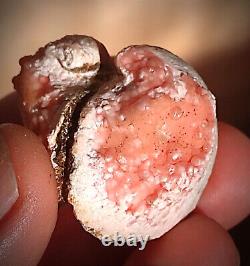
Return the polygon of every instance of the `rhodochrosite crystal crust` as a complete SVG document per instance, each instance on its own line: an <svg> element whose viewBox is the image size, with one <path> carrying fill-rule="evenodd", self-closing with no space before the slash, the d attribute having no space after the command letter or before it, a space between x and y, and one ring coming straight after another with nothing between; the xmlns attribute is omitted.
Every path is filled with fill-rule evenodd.
<svg viewBox="0 0 250 266"><path fill-rule="evenodd" d="M132 234L153 238L159 237L169 230L194 209L198 201L211 173L217 149L217 127L214 97L198 74L181 59L164 49L147 45L129 46L112 58L102 44L88 36L72 35L48 44L34 55L25 57L20 60L21 72L14 80L14 85L20 96L21 108L25 125L37 133L41 138L49 151L58 183L59 198L65 197L73 205L75 214L85 229L100 238L105 235L111 237L118 233L127 239Z"/></svg>

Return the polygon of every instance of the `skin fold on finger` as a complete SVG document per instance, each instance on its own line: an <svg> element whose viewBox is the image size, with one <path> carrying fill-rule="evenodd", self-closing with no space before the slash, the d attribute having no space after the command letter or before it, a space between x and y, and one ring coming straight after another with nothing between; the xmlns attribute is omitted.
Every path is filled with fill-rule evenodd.
<svg viewBox="0 0 250 266"><path fill-rule="evenodd" d="M0 222L0 265L36 265L39 261L48 243L56 222L57 214L57 197L56 184L52 168L50 163L48 154L38 138L32 133L26 129L20 126L9 124L0 125L0 131L7 143L17 179L19 197L12 208L3 218Z"/></svg>
<svg viewBox="0 0 250 266"><path fill-rule="evenodd" d="M139 266L141 265L146 266L150 265L159 266L184 266L218 266L222 265L227 266L234 266L239 265L239 254L232 240L227 232L222 227L212 220L207 217L200 214L192 214L175 227L161 238L157 240L152 241L147 244L146 248L143 252L135 251L127 261L126 266Z"/></svg>
<svg viewBox="0 0 250 266"><path fill-rule="evenodd" d="M80 223L76 219L73 213L72 206L68 204L64 204L59 208L57 224L48 247L44 255L39 264L39 266L62 266L75 265L73 266L82 265L122 265L134 249L134 248L125 246L121 247L116 247L112 246L104 247L101 242L101 241L94 237L83 229Z"/></svg>
<svg viewBox="0 0 250 266"><path fill-rule="evenodd" d="M224 123L219 123L219 145L215 164L212 175L209 180L208 184L198 204L197 211L205 214L213 219L223 226L226 229L230 229L250 214L250 163L250 140L245 135L235 128Z"/></svg>

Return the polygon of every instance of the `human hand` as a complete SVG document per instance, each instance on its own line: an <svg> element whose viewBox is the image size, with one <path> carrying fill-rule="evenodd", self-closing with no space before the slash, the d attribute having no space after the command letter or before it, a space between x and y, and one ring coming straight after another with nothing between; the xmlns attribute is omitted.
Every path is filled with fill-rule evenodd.
<svg viewBox="0 0 250 266"><path fill-rule="evenodd" d="M197 209L161 238L150 242L146 246L145 250L140 251L125 247L118 248L110 247L103 247L100 242L84 231L74 217L70 206L64 205L60 208L57 216L57 197L56 184L48 155L45 149L35 135L23 127L11 124L4 124L0 126L0 248L0 265L37 265L46 249L45 253L39 265L117 265L126 263L128 265L239 265L239 256L234 244L226 230L237 224L250 213L250 181L249 177L250 169L248 162L250 155L250 140L236 129L220 122L219 127L219 147L215 166L207 187L200 200ZM19 121L15 94L0 101L0 123L13 122ZM12 164L16 179L6 170L6 163ZM18 188L18 196L13 185L15 180ZM51 236L57 219L57 226L51 238ZM5 157L7 151L10 158ZM7 187L11 188L7 194Z"/></svg>

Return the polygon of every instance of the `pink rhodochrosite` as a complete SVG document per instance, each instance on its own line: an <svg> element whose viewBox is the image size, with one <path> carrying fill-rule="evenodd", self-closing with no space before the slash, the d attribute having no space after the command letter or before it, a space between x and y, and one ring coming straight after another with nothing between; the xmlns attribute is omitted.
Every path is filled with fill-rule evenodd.
<svg viewBox="0 0 250 266"><path fill-rule="evenodd" d="M115 57L111 59L103 45L91 37L74 35L65 37L42 48L33 56L26 57L21 60L21 72L13 81L21 99L21 108L25 124L39 134L51 155L51 159L57 176L59 196L66 198L73 205L75 213L85 229L100 238L105 235L111 237L118 233L127 239L132 233L145 238L148 236L152 239L159 237L170 229L194 209L211 173L217 149L217 127L214 97L196 72L182 60L164 49L147 45L131 46L123 50Z"/></svg>

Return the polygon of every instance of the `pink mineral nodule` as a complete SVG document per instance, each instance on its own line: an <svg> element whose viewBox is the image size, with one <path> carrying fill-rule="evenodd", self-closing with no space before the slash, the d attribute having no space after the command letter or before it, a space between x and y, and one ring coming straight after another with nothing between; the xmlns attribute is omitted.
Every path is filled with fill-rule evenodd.
<svg viewBox="0 0 250 266"><path fill-rule="evenodd" d="M215 99L195 70L182 60L165 49L146 45L136 45L125 48L114 57L110 57L104 46L89 36L72 35L48 44L34 55L26 57L20 61L21 72L14 80L14 85L20 96L20 103L25 125L33 130L39 135L46 145L54 167L58 184L59 199L64 198L72 204L77 218L86 230L100 238L104 235L114 236L117 232L124 237L134 234L153 239L159 237L168 231L195 208L198 201L211 173L217 151L217 129Z"/></svg>

